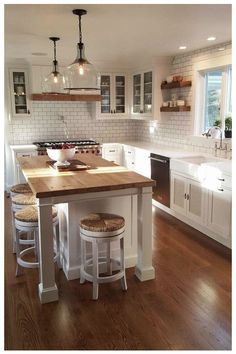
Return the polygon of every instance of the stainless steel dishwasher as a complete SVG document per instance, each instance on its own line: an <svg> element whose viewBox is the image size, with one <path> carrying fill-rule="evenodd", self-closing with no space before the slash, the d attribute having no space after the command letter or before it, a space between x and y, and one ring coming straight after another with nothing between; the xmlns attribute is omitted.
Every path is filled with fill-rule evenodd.
<svg viewBox="0 0 236 354"><path fill-rule="evenodd" d="M151 178L156 181L156 185L153 189L153 199L164 205L168 207L170 207L170 175L169 162L169 158L164 156L152 153L150 154L151 168Z"/></svg>

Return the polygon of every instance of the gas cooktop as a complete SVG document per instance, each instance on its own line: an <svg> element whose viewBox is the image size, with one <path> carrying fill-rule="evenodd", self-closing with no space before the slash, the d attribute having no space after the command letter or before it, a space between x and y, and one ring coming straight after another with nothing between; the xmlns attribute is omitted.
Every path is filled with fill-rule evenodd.
<svg viewBox="0 0 236 354"><path fill-rule="evenodd" d="M87 140L70 140L52 141L38 142L34 142L32 143L38 147L42 148L46 148L51 146L55 144L67 143L68 144L73 144L76 146L87 146L96 145L100 145L99 143L93 140L89 140L85 139Z"/></svg>

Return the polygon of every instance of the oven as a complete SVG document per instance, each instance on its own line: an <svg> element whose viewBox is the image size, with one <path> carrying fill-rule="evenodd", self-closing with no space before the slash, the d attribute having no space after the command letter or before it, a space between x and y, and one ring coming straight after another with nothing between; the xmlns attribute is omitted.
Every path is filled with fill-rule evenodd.
<svg viewBox="0 0 236 354"><path fill-rule="evenodd" d="M168 207L170 207L170 168L169 164L170 160L169 158L164 156L152 153L150 154L151 168L151 178L156 181L156 184L154 188L153 186L153 199L162 204Z"/></svg>
<svg viewBox="0 0 236 354"><path fill-rule="evenodd" d="M32 144L36 145L37 149L37 154L40 155L47 155L47 148L51 147L55 144L60 144L65 143L74 145L76 149L76 154L92 154L98 156L102 156L102 149L100 143L99 143L94 140L90 139L85 140L81 139L82 140L71 140L55 141L51 141L35 142Z"/></svg>

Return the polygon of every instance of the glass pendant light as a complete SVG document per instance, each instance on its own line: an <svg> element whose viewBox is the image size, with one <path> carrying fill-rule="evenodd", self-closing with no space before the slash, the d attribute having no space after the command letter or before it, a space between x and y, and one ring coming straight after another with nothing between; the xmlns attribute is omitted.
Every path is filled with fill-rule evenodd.
<svg viewBox="0 0 236 354"><path fill-rule="evenodd" d="M56 58L56 42L61 39L57 37L49 37L50 40L53 41L54 45L54 54L53 67L53 71L44 79L43 84L43 92L46 93L65 93L64 88L64 77L59 73L58 68L58 62Z"/></svg>
<svg viewBox="0 0 236 354"><path fill-rule="evenodd" d="M91 63L86 59L84 51L84 43L82 42L81 19L83 15L87 14L87 11L82 9L76 9L71 12L79 17L79 43L77 43L77 56L75 60L72 64L68 66L64 73L65 85L65 90L96 90L100 89L100 77Z"/></svg>

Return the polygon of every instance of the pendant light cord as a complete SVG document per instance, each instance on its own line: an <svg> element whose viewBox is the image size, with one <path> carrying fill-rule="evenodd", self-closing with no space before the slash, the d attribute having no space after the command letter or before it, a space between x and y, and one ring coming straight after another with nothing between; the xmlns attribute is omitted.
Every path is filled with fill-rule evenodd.
<svg viewBox="0 0 236 354"><path fill-rule="evenodd" d="M82 36L81 21L81 15L79 15L79 43L82 43Z"/></svg>

